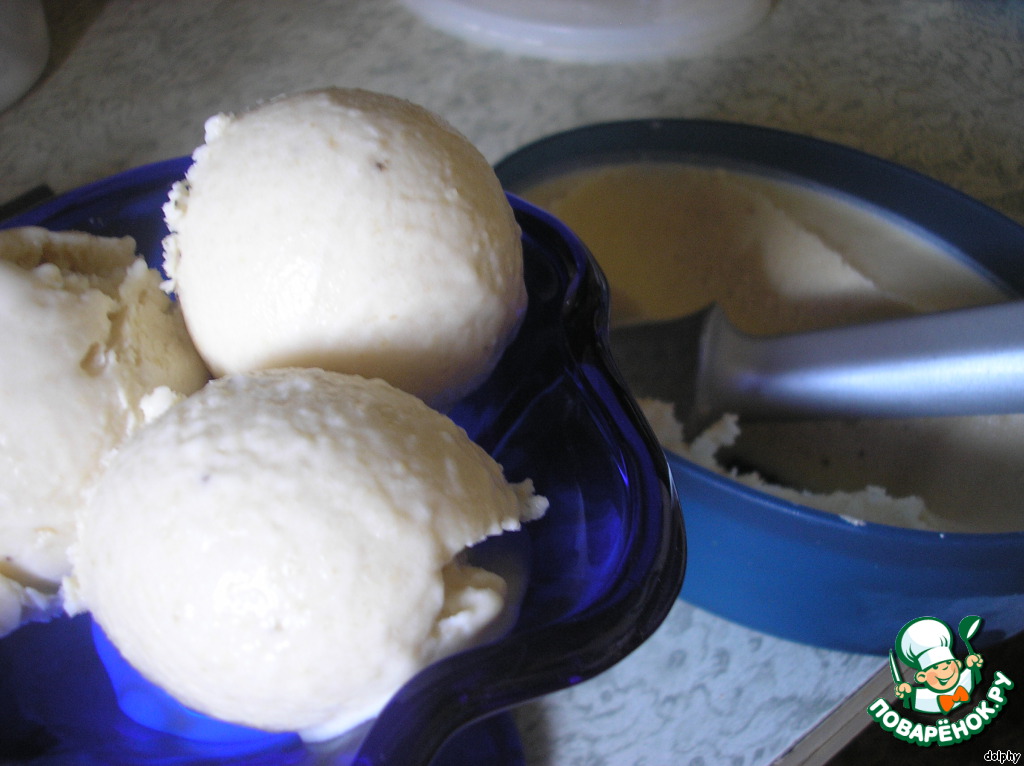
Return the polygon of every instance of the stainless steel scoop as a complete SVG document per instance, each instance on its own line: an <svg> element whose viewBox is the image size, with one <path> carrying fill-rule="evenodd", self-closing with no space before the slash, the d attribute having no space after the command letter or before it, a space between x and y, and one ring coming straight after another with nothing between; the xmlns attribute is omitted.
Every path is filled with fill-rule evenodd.
<svg viewBox="0 0 1024 766"><path fill-rule="evenodd" d="M617 326L610 331L612 356L634 395L672 401L689 439L726 412L759 418L948 416L1024 412L1024 300L789 335L757 337L738 332L715 304L686 318Z"/></svg>

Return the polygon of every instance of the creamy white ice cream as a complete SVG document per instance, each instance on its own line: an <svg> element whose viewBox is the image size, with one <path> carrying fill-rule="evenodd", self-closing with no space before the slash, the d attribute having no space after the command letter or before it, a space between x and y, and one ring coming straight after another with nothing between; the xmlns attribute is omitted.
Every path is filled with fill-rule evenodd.
<svg viewBox="0 0 1024 766"><path fill-rule="evenodd" d="M640 163L592 169L554 179L525 192L525 196L565 220L593 250L611 284L613 321L660 319L689 314L716 300L739 329L756 334L790 332L1000 301L1008 297L991 279L927 236L888 220L873 209L809 187L740 172L675 163ZM727 419L700 438L682 433L663 405L647 401L644 408L665 444L708 467L781 497L849 517L897 525L952 531L990 532L1020 529L1019 499L1024 483L1024 415L948 418L832 420L754 423Z"/></svg>
<svg viewBox="0 0 1024 766"><path fill-rule="evenodd" d="M215 374L285 366L316 367L383 378L443 409L478 384L491 370L517 328L526 302L519 228L495 174L483 156L457 131L427 110L398 98L359 90L330 89L282 97L237 115L220 114L206 121L205 144L197 149L185 181L175 186L164 212L171 234L166 241L166 268L197 346Z"/></svg>
<svg viewBox="0 0 1024 766"><path fill-rule="evenodd" d="M0 636L25 620L49 612L60 580L70 569L66 551L74 536L74 517L84 493L98 475L112 452L151 415L181 396L199 389L209 376L185 331L179 311L160 288L160 276L136 256L134 240L101 238L77 232L55 233L33 227L0 231L0 347L4 361L0 384L0 611Z"/></svg>
<svg viewBox="0 0 1024 766"><path fill-rule="evenodd" d="M383 381L313 369L280 369L219 378L139 432L113 459L81 517L78 542L73 549L74 576L65 583L70 609L88 609L131 664L188 706L219 718L269 730L297 730L313 740L332 736L376 714L397 688L423 666L472 642L503 608L505 585L500 577L464 563L459 554L468 546L541 515L548 505L528 481L510 486L498 465L448 418Z"/></svg>

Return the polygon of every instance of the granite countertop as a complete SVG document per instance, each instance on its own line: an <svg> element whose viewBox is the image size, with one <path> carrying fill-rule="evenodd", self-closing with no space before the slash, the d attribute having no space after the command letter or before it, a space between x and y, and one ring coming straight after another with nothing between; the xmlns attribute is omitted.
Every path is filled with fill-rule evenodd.
<svg viewBox="0 0 1024 766"><path fill-rule="evenodd" d="M770 126L839 142L911 167L959 189L1024 224L1024 4L1013 0L779 0L756 29L700 57L626 64L586 65L520 57L474 46L428 27L394 0L303 0L287 3L228 0L50 0L46 5L52 38L51 60L42 78L28 94L0 115L0 201L12 198L44 182L57 193L144 163L188 154L203 140L202 122L216 112L237 110L285 92L327 85L356 86L407 97L446 117L493 162L533 139L585 123L642 117L711 118ZM802 646L757 633L680 602L653 638L619 665L591 681L524 706L515 713L530 766L564 764L771 763L884 665L884 658L853 655ZM902 754L928 761L929 752Z"/></svg>

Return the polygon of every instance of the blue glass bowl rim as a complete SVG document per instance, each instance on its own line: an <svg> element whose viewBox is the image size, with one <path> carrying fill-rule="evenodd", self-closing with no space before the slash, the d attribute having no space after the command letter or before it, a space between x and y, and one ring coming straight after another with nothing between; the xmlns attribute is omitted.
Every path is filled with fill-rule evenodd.
<svg viewBox="0 0 1024 766"><path fill-rule="evenodd" d="M728 168L801 183L867 203L883 214L893 215L948 243L1008 291L1024 294L1024 227L976 199L912 169L856 149L814 137L763 126L709 119L645 118L591 124L544 136L510 153L494 165L504 188L520 194L532 185L576 170L637 161L672 161ZM737 482L674 453L666 453L673 471L686 471L730 495L778 512L795 532L806 533L809 525L838 537L886 535L904 542L923 559L935 556L934 545L966 551L970 557L991 552L1012 553L1024 548L1024 530L998 533L940 532L866 522L853 524L839 516L778 497ZM778 517L759 517L761 526L775 526Z"/></svg>
<svg viewBox="0 0 1024 766"><path fill-rule="evenodd" d="M397 693L377 719L353 763L369 765L395 762L427 764L454 732L507 708L582 681L608 669L643 643L666 617L681 588L685 566L685 539L681 513L668 463L639 408L613 364L607 342L608 288L603 274L586 247L563 223L513 194L506 195L521 225L528 222L546 229L563 243L567 252L565 265L575 274L563 297L563 315L575 317L575 325L591 329L578 352L590 360L615 396L612 407L637 431L647 453L636 456L650 469L646 479L649 494L661 494L659 513L646 514L649 528L638 539L647 540L653 556L644 579L623 570L605 593L615 593L614 600L595 603L567 623L551 623L442 660L422 671ZM1 222L0 229L39 225L102 200L122 198L128 203L134 190L159 188L184 177L192 158L178 157L141 165L59 194ZM484 696L453 700L428 722L416 714L421 699L433 697L446 679L464 676L469 663L479 671L499 665L504 654L527 658L528 671L502 685L493 685ZM565 656L550 656L545 648L568 634L580 637L572 673L565 670ZM409 741L416 743L414 760L410 760Z"/></svg>

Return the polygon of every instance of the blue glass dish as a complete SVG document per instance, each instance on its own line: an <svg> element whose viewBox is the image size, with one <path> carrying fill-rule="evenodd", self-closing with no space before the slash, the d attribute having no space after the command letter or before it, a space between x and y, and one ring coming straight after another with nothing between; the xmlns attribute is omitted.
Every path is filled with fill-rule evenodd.
<svg viewBox="0 0 1024 766"><path fill-rule="evenodd" d="M326 754L291 735L202 734L189 737L143 725L146 704L121 707L100 654L110 648L95 640L88 615L25 626L0 641L0 762L91 766L95 764L286 763L429 764L522 764L522 752L508 707L587 679L616 663L643 642L665 618L682 585L685 551L681 514L667 462L633 400L610 363L606 342L608 287L585 247L557 220L510 195L522 233L530 305L521 330L487 382L448 413L503 465L511 481L529 477L552 504L546 517L507 537L519 552L526 552L529 572L516 622L502 638L431 665L402 688L374 721L356 751ZM131 235L150 264L159 267L164 226L161 208L171 184L183 176L190 160L181 158L138 168L68 193L2 223L3 227L39 225L56 230L75 229L108 236Z"/></svg>
<svg viewBox="0 0 1024 766"><path fill-rule="evenodd" d="M845 651L885 655L900 628L911 619L929 614L954 625L967 614L983 615L986 624L976 644L987 646L1024 631L1024 531L999 534L952 534L900 528L870 523L856 526L832 514L785 501L718 475L677 455L668 454L685 518L688 553L682 599L748 627L801 643ZM512 193L523 193L533 185L577 170L638 161L667 161L734 170L795 183L870 210L894 224L925 237L1014 294L1024 295L1024 227L976 200L910 169L841 145L775 129L713 120L647 119L594 124L545 137L510 154L495 166L500 180Z"/></svg>

